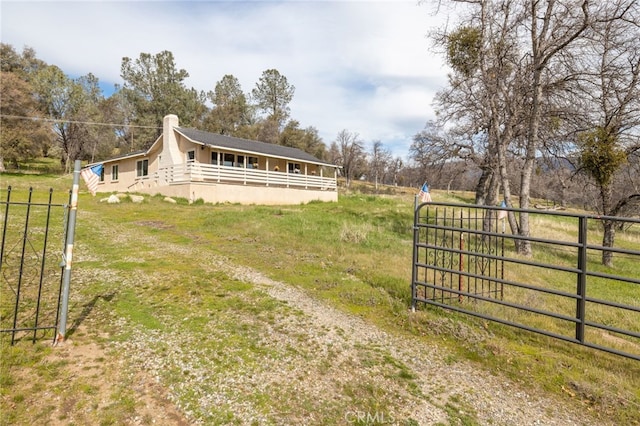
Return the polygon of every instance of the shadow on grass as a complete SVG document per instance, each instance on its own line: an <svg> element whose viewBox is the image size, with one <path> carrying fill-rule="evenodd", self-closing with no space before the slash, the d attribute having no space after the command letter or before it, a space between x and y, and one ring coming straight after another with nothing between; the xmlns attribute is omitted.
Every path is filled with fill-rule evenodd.
<svg viewBox="0 0 640 426"><path fill-rule="evenodd" d="M89 315L93 310L97 302L101 299L109 303L113 298L116 293L115 291L104 295L97 295L89 302L83 305L83 309L79 316L76 318L71 326L67 331L67 336L73 335L74 333Z"/></svg>

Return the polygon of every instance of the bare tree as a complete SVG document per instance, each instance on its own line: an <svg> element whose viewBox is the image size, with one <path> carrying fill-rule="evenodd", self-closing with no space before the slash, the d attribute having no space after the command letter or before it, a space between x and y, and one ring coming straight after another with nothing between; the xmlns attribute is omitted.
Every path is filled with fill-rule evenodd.
<svg viewBox="0 0 640 426"><path fill-rule="evenodd" d="M378 189L379 182L384 182L388 167L392 160L391 153L386 149L381 141L377 140L372 143L371 150L369 154L369 161L368 166L370 178L369 180L374 180L376 192Z"/></svg>
<svg viewBox="0 0 640 426"><path fill-rule="evenodd" d="M506 171L507 151L509 146L514 143L521 132L523 117L522 73L519 61L521 53L516 29L522 25L523 15L517 4L506 1L500 2L494 1L454 2L467 4L467 13L454 31L437 33L435 40L440 46L444 46L448 61L454 71L450 78L449 88L437 95L437 102L441 119L448 123L455 122L455 132L459 135L466 135L464 139L474 141L476 149L474 160L482 172L476 187L476 204L497 204L500 188L508 205L511 205L510 183ZM514 232L518 232L518 225L512 216L510 220Z"/></svg>
<svg viewBox="0 0 640 426"><path fill-rule="evenodd" d="M441 33L435 38L439 45L445 47L448 61L456 73L450 78L450 90L448 96L441 96L439 104L449 110L443 116L463 123L467 130L486 137L486 156L482 163L483 177L487 182L487 198L492 202L500 186L508 206L512 206L511 183L506 169L510 151L521 156L523 160L519 184L519 206L524 209L530 208L531 183L540 147L540 128L548 117L550 95L559 89L566 76L556 74L555 64L559 56L581 37L590 24L590 0L530 0L519 2L508 0L451 0L466 6L462 22L454 31ZM529 217L524 211L517 222L514 215L509 215L509 222L513 232L525 237L529 235ZM525 239L517 243L517 250L524 255L531 255L531 246ZM494 178L497 168L499 179Z"/></svg>
<svg viewBox="0 0 640 426"><path fill-rule="evenodd" d="M75 79L69 79L57 66L48 66L41 69L34 78L34 91L42 109L46 111L50 118L54 120L53 129L61 149L60 154L60 162L69 172L73 160L79 159L91 159L101 141L107 141L112 146L115 138L113 131L106 127L95 126L94 123L102 123L102 113L99 105L105 100L100 90L98 79L91 74Z"/></svg>
<svg viewBox="0 0 640 426"><path fill-rule="evenodd" d="M530 100L527 128L524 149L524 162L521 174L520 207L527 210L530 205L529 197L531 189L531 181L536 161L536 155L540 145L540 127L542 122L545 91L551 90L558 76L553 74L553 60L581 36L589 26L590 22L589 0L569 0L565 1L555 0L529 0L528 5L528 34L530 38L530 45L526 52L525 60L529 77L526 82L527 93ZM523 236L529 236L530 230L528 214L521 214L519 234ZM519 248L520 253L527 255L531 255L531 244L527 241L523 241Z"/></svg>
<svg viewBox="0 0 640 426"><path fill-rule="evenodd" d="M421 132L414 135L412 144L409 149L409 157L422 171L423 175L427 177L430 186L445 188L449 191L458 179L471 167L475 164L479 165L487 157L484 155L486 147L482 136L470 138L467 134L458 134L454 131L445 132L436 122L430 121ZM484 182L485 173L478 182Z"/></svg>
<svg viewBox="0 0 640 426"><path fill-rule="evenodd" d="M632 201L640 196L632 187L624 188L615 196L616 180L631 156L640 150L640 76L640 7L635 0L617 0L604 3L588 34L588 42L581 46L584 56L575 65L582 77L571 85L572 100L580 106L581 114L577 115L573 123L577 126L576 139L580 169L594 180L599 196L596 208L603 216L616 216ZM615 235L615 220L605 218L602 222L604 230L603 247L613 247ZM602 264L612 266L613 252L605 250L602 254Z"/></svg>
<svg viewBox="0 0 640 426"><path fill-rule="evenodd" d="M366 154L364 148L364 144L357 133L351 133L345 129L338 133L336 140L332 144L331 151L338 155L333 160L336 165L341 166L342 173L346 180L346 186L349 187L352 180L361 177L364 171L366 162Z"/></svg>

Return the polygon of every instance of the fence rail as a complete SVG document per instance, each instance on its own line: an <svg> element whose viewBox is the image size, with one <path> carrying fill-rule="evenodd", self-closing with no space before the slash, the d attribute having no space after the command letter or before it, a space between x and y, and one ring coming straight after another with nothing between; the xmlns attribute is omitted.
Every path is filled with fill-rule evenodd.
<svg viewBox="0 0 640 426"><path fill-rule="evenodd" d="M156 178L167 183L173 183L197 181L207 181L272 186L296 187L307 189L316 189L333 191L337 190L337 183L335 177L330 177L265 170L198 163L189 163L181 165L176 165L161 169L157 173Z"/></svg>
<svg viewBox="0 0 640 426"><path fill-rule="evenodd" d="M551 211L513 209L444 203L429 203L418 206L415 211L412 287L412 308L417 308L419 304L433 305L570 342L635 359L640 360L640 229L640 219L581 215ZM507 212L517 219L522 214L528 214L531 228L530 236L508 234ZM617 230L615 247L603 247L603 220L615 221ZM531 245L533 256L522 256L516 249L516 245L523 242ZM603 266L601 260L604 251L613 253L613 267Z"/></svg>

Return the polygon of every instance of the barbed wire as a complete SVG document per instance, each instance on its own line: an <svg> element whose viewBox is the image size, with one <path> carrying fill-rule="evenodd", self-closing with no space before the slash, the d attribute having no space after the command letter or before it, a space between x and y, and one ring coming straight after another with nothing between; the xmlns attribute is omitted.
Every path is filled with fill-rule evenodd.
<svg viewBox="0 0 640 426"><path fill-rule="evenodd" d="M36 121L42 121L58 123L80 124L87 125L96 125L100 126L121 127L141 128L150 129L163 129L159 126L148 126L129 124L107 123L96 122L86 121L82 121L62 119L57 119L42 117L33 117L13 115L4 114L0 114L0 118L8 118L29 120Z"/></svg>

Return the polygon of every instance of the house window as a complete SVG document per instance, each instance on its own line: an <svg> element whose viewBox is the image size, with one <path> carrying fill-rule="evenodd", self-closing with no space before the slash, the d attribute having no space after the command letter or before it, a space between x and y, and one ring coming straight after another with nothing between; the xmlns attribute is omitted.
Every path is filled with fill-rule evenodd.
<svg viewBox="0 0 640 426"><path fill-rule="evenodd" d="M291 173L295 173L299 174L301 169L301 167L299 163L288 163L288 172Z"/></svg>
<svg viewBox="0 0 640 426"><path fill-rule="evenodd" d="M104 182L105 178L105 170L103 166L101 169L100 176L99 182L100 180L100 182Z"/></svg>
<svg viewBox="0 0 640 426"><path fill-rule="evenodd" d="M230 167L249 168L257 168L258 158L254 157L247 157L243 155L236 155L232 153L220 153L212 152L211 161L212 164L219 164L218 159L220 160L220 164L226 166Z"/></svg>
<svg viewBox="0 0 640 426"><path fill-rule="evenodd" d="M223 155L223 165L233 167L234 163L235 157L233 154L225 153Z"/></svg>
<svg viewBox="0 0 640 426"><path fill-rule="evenodd" d="M145 160L140 160L136 162L136 176L139 177L143 177L148 175L148 159L143 159Z"/></svg>
<svg viewBox="0 0 640 426"><path fill-rule="evenodd" d="M195 150L189 150L191 151L187 151L187 163L191 163L195 162Z"/></svg>
<svg viewBox="0 0 640 426"><path fill-rule="evenodd" d="M111 181L117 181L118 179L118 175L119 169L118 165L112 165L111 172Z"/></svg>

